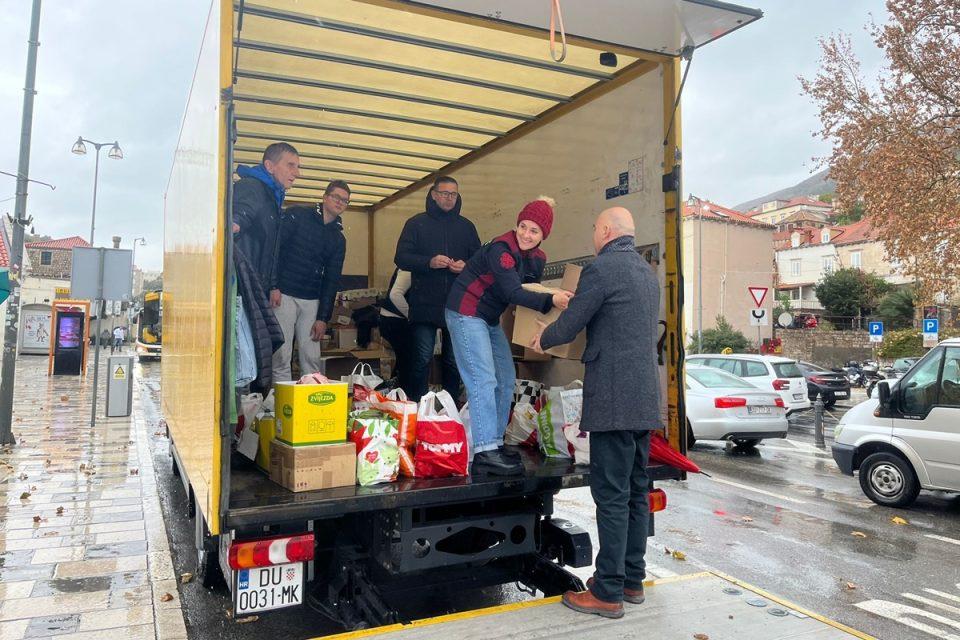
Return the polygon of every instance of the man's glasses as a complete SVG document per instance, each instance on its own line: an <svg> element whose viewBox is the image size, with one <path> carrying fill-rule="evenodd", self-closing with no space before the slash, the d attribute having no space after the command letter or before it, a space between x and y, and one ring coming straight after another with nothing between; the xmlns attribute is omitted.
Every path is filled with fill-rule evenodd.
<svg viewBox="0 0 960 640"><path fill-rule="evenodd" d="M437 197L444 199L455 199L458 195L458 191L443 191L434 189L434 192Z"/></svg>
<svg viewBox="0 0 960 640"><path fill-rule="evenodd" d="M339 196L334 194L329 194L331 195L326 196L330 198L335 202L339 204L344 206L348 205L350 201L349 198L343 198Z"/></svg>

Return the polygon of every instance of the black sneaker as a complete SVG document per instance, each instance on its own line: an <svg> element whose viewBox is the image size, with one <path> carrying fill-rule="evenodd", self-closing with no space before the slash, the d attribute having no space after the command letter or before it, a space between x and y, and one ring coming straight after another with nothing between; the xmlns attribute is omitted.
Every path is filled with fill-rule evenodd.
<svg viewBox="0 0 960 640"><path fill-rule="evenodd" d="M482 474L508 476L524 474L524 468L519 459L504 455L503 450L496 450L481 452L476 454L472 464L472 471L475 475Z"/></svg>

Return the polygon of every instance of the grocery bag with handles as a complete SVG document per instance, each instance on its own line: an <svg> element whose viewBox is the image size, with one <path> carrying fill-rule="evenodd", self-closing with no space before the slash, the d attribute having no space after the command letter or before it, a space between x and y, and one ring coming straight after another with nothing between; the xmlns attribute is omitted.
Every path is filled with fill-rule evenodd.
<svg viewBox="0 0 960 640"><path fill-rule="evenodd" d="M437 393L429 392L422 397L419 406L417 418L416 448L414 458L416 478L433 478L468 475L468 467L469 459L467 434L453 398L445 390Z"/></svg>

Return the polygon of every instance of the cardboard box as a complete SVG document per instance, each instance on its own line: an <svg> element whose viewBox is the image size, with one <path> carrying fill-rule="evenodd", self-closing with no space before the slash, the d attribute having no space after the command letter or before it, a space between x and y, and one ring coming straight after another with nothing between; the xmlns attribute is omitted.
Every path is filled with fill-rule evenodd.
<svg viewBox="0 0 960 640"><path fill-rule="evenodd" d="M276 421L273 415L263 415L256 423L256 428L259 439L258 451L256 457L256 464L267 472L270 470L270 449L276 435Z"/></svg>
<svg viewBox="0 0 960 640"><path fill-rule="evenodd" d="M516 308L513 321L512 342L523 347L528 347L534 336L542 330L541 325L546 326L552 324L562 314L559 309L553 308L546 314L541 314L531 309L520 306ZM547 349L546 353L560 358L573 359L578 359L583 355L586 339L584 330L570 343ZM560 288L566 290L575 292L582 268L576 265L568 264L565 268ZM560 289L549 288L539 284L523 284L524 289L538 292L555 293Z"/></svg>
<svg viewBox="0 0 960 640"><path fill-rule="evenodd" d="M271 448L270 471L271 480L294 492L315 490L354 485L356 481L356 447L354 443L333 444L295 447L276 441Z"/></svg>
<svg viewBox="0 0 960 640"><path fill-rule="evenodd" d="M334 346L340 349L350 350L357 347L357 340L358 330L355 328L336 328Z"/></svg>
<svg viewBox="0 0 960 640"><path fill-rule="evenodd" d="M340 443L346 441L348 385L343 382L332 382L328 384L297 384L293 382L277 382L275 388L276 440L294 446Z"/></svg>

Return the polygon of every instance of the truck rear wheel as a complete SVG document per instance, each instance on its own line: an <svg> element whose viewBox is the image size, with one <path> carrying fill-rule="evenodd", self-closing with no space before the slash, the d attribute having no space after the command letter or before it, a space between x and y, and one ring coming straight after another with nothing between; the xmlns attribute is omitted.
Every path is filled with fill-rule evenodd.
<svg viewBox="0 0 960 640"><path fill-rule="evenodd" d="M865 495L879 505L897 508L906 507L913 503L919 493L920 487L912 466L904 459L897 455L886 452L878 452L867 457L861 464L859 470L859 482Z"/></svg>

